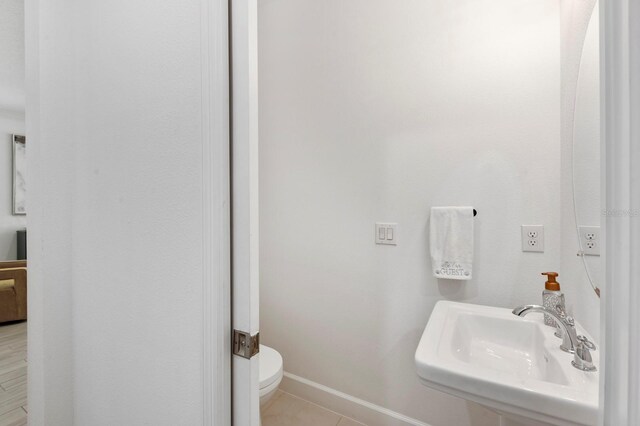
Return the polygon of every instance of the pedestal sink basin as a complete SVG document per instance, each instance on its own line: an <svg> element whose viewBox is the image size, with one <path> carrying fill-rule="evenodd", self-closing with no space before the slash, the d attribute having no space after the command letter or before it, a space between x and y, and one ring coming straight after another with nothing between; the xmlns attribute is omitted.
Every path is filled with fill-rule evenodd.
<svg viewBox="0 0 640 426"><path fill-rule="evenodd" d="M560 350L561 339L554 335L555 329L544 325L542 314L531 314L524 318L513 315L510 309L443 301L436 304L414 356L418 375L426 386L479 403L507 417L521 421L526 419L553 425L597 425L598 410L599 372L585 372L572 367L573 355ZM595 366L599 367L599 350L592 353ZM577 322L577 332L593 340Z"/></svg>

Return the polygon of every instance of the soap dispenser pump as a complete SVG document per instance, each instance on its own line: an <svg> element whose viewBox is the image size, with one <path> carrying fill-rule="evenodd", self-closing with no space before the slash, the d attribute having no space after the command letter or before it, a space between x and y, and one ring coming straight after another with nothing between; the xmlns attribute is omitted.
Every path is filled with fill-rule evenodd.
<svg viewBox="0 0 640 426"><path fill-rule="evenodd" d="M559 275L557 272L545 272L541 274L547 276L547 280L545 283L545 288L542 294L543 302L544 307L555 312L559 308L564 314L565 310L565 300L564 295L560 290L560 285L555 278ZM556 328L556 321L550 316L546 314L544 316L544 324Z"/></svg>

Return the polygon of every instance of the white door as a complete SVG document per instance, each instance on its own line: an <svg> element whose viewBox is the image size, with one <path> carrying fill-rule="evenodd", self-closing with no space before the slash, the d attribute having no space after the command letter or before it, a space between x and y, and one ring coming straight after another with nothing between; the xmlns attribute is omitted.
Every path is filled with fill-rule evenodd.
<svg viewBox="0 0 640 426"><path fill-rule="evenodd" d="M231 160L232 168L232 328L254 336L259 332L259 268L258 163L257 46L257 0L232 0L230 11L231 16L232 126ZM249 359L236 355L232 356L233 401L232 408L234 426L257 426L260 420L258 354Z"/></svg>
<svg viewBox="0 0 640 426"><path fill-rule="evenodd" d="M28 375L29 425L145 425L164 426L185 425L228 426L231 422L229 280L229 89L227 0L177 1L25 0L26 75L29 207Z"/></svg>

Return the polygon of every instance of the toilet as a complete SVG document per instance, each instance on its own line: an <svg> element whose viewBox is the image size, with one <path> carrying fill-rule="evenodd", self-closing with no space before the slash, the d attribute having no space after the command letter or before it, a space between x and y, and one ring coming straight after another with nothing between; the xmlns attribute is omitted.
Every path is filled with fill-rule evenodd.
<svg viewBox="0 0 640 426"><path fill-rule="evenodd" d="M283 377L283 360L281 355L274 349L261 344L259 350L259 388L260 406L264 405L274 396Z"/></svg>

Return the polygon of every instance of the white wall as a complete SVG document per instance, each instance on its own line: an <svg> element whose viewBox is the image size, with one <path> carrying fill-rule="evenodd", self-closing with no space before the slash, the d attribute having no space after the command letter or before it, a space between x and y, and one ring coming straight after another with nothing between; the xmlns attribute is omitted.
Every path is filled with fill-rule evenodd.
<svg viewBox="0 0 640 426"><path fill-rule="evenodd" d="M229 369L219 361L229 357L223 347L210 340L218 337L229 342L228 328L215 328L215 321L225 320L215 295L224 278L224 268L218 269L226 253L228 258L228 239L216 234L218 229L229 229L220 214L229 204L220 198L224 190L228 193L228 169L211 169L214 159L228 165L228 151L217 151L216 146L228 149L228 64L222 58L226 58L226 2L143 1L27 1L28 123L30 165L29 415L31 425L208 425L229 409L219 405L226 395L211 388L224 381ZM218 250L226 240L226 252ZM214 325L202 325L209 318Z"/></svg>
<svg viewBox="0 0 640 426"><path fill-rule="evenodd" d="M436 426L495 424L497 418L463 401L429 389L418 383L413 357L421 333L437 300L445 299L507 307L540 301L544 282L539 272L560 269L560 39L559 6L556 0L408 1L327 1L273 0L260 3L259 15L261 238L261 333L264 343L281 351L288 372ZM448 204L473 206L477 209L475 275L471 282L437 281L431 274L428 245L429 207ZM545 224L546 253L521 253L520 224ZM375 221L399 222L399 245L394 247L374 245Z"/></svg>
<svg viewBox="0 0 640 426"><path fill-rule="evenodd" d="M25 101L24 84L25 63L24 48L24 0L3 0L0 4L0 46L0 113L13 115L24 116L24 105Z"/></svg>
<svg viewBox="0 0 640 426"><path fill-rule="evenodd" d="M0 260L16 259L16 230L26 227L26 217L12 215L12 134L25 134L24 113L24 4L23 0L5 0L0 3Z"/></svg>

